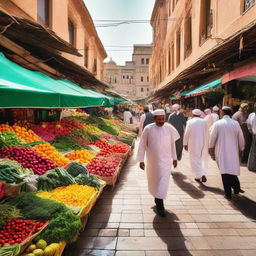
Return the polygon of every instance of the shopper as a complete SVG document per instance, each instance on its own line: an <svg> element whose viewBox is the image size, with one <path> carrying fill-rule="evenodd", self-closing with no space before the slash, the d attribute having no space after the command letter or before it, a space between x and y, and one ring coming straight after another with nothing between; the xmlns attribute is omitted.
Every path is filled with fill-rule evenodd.
<svg viewBox="0 0 256 256"><path fill-rule="evenodd" d="M256 102L254 105L254 112L249 115L247 122L247 124L249 131L252 135L252 141L249 155L248 162L248 169L251 171L256 171Z"/></svg>
<svg viewBox="0 0 256 256"><path fill-rule="evenodd" d="M177 160L175 142L179 139L179 135L177 131L173 126L168 123L165 123L165 111L162 109L158 109L154 111L155 123L146 126L142 134L138 150L138 159L140 163L140 167L143 171L146 167L148 182L148 189L151 194L155 199L156 207L158 215L165 217L165 210L163 200L166 198L167 194L170 177L172 166L177 167ZM144 160L145 152L147 156L147 161L145 166Z"/></svg>
<svg viewBox="0 0 256 256"><path fill-rule="evenodd" d="M220 121L215 122L211 130L210 137L210 147L209 151L212 156L215 157L222 176L222 179L225 193L225 197L230 201L232 197L232 187L236 195L240 192L243 192L240 187L240 183L238 177L237 177L240 173L240 155L244 148L244 139L242 131L238 123L231 119L232 112L230 107L224 106L222 109L223 117Z"/></svg>
<svg viewBox="0 0 256 256"><path fill-rule="evenodd" d="M244 137L245 141L245 148L242 157L241 162L247 164L251 145L251 139L252 141L251 135L249 132L246 121L247 121L248 117L248 107L249 107L247 103L242 103L240 106L239 110L234 114L232 118L237 121L238 121L240 125L243 132Z"/></svg>
<svg viewBox="0 0 256 256"><path fill-rule="evenodd" d="M213 123L219 120L219 107L218 106L214 106L212 110L213 111L211 115L213 120Z"/></svg>
<svg viewBox="0 0 256 256"><path fill-rule="evenodd" d="M203 114L202 110L197 109L192 110L193 118L187 121L187 125L185 131L183 142L185 151L186 150L189 152L191 168L195 176L195 180L198 182L207 182L206 174L207 170L206 164L207 166L208 150L208 137L207 124L205 120L199 117Z"/></svg>
<svg viewBox="0 0 256 256"><path fill-rule="evenodd" d="M144 106L144 114L141 115L140 120L139 132L139 136L141 135L145 127L150 124L155 122L154 119L154 115L149 111L149 107L148 106Z"/></svg>
<svg viewBox="0 0 256 256"><path fill-rule="evenodd" d="M132 123L132 115L128 108L126 108L123 114L124 122L128 124Z"/></svg>
<svg viewBox="0 0 256 256"><path fill-rule="evenodd" d="M181 108L179 104L174 104L172 107L172 108L174 112L169 116L168 121L169 123L175 127L178 132L181 138L176 141L176 147L177 159L180 161L182 157L183 145L183 140L184 132L186 125L187 118L186 120L186 118L180 111Z"/></svg>

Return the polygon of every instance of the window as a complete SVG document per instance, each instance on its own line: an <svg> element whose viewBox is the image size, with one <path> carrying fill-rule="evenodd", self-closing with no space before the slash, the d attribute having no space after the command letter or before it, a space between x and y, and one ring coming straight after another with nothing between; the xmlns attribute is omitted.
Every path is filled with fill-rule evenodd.
<svg viewBox="0 0 256 256"><path fill-rule="evenodd" d="M149 88L147 88L148 93L149 92Z"/></svg>
<svg viewBox="0 0 256 256"><path fill-rule="evenodd" d="M171 48L169 48L168 51L168 74L172 73L171 72Z"/></svg>
<svg viewBox="0 0 256 256"><path fill-rule="evenodd" d="M117 83L117 79L115 77L114 82L115 83Z"/></svg>
<svg viewBox="0 0 256 256"><path fill-rule="evenodd" d="M126 78L129 79L129 78L128 74Z"/></svg>
<svg viewBox="0 0 256 256"><path fill-rule="evenodd" d="M146 59L146 64L149 64L149 58Z"/></svg>
<svg viewBox="0 0 256 256"><path fill-rule="evenodd" d="M144 90L144 88L141 88L141 92L145 91Z"/></svg>
<svg viewBox="0 0 256 256"><path fill-rule="evenodd" d="M191 53L192 49L192 23L191 16L187 17L185 22L184 39L184 58L188 57Z"/></svg>
<svg viewBox="0 0 256 256"><path fill-rule="evenodd" d="M211 33L212 26L213 24L212 19L211 4L211 0L201 0L200 20L200 25L199 30L200 28L200 35L199 33L200 39L199 37L200 44L204 42L206 39L210 37Z"/></svg>
<svg viewBox="0 0 256 256"><path fill-rule="evenodd" d="M141 59L141 64L144 64L144 58Z"/></svg>
<svg viewBox="0 0 256 256"><path fill-rule="evenodd" d="M172 0L172 11L174 11L175 5L175 0Z"/></svg>
<svg viewBox="0 0 256 256"><path fill-rule="evenodd" d="M168 4L167 9L168 7L168 16L172 15L171 14L171 2L170 1L172 0L169 0L167 4Z"/></svg>
<svg viewBox="0 0 256 256"><path fill-rule="evenodd" d="M123 79L125 79L125 76L123 74Z"/></svg>
<svg viewBox="0 0 256 256"><path fill-rule="evenodd" d="M256 0L245 0L244 3L244 11L246 11L255 5L256 5Z"/></svg>
<svg viewBox="0 0 256 256"><path fill-rule="evenodd" d="M88 68L88 62L89 50L88 46L85 46L84 53L84 66Z"/></svg>
<svg viewBox="0 0 256 256"><path fill-rule="evenodd" d="M180 31L181 30L177 31L176 36L176 67L178 67L180 63L180 56L181 40L181 33Z"/></svg>
<svg viewBox="0 0 256 256"><path fill-rule="evenodd" d="M46 26L49 26L49 0L37 0L37 19L39 22L40 23Z"/></svg>
<svg viewBox="0 0 256 256"><path fill-rule="evenodd" d="M68 23L68 29L69 43L74 46L75 44L75 28L73 23L69 18Z"/></svg>
<svg viewBox="0 0 256 256"><path fill-rule="evenodd" d="M147 76L147 82L149 82L149 76Z"/></svg>
<svg viewBox="0 0 256 256"><path fill-rule="evenodd" d="M143 76L141 76L141 82L143 82Z"/></svg>
<svg viewBox="0 0 256 256"><path fill-rule="evenodd" d="M93 72L94 74L97 73L97 59L94 59L93 68Z"/></svg>

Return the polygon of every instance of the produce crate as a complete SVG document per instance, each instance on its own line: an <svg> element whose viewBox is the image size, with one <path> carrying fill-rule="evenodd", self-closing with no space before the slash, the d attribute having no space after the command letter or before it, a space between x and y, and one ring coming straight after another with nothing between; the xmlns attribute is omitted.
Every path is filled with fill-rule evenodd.
<svg viewBox="0 0 256 256"><path fill-rule="evenodd" d="M33 239L37 236L46 228L49 223L50 222L46 222L44 226L36 233L33 234L23 241L20 245L20 254L24 252L29 245L32 244Z"/></svg>
<svg viewBox="0 0 256 256"><path fill-rule="evenodd" d="M98 196L99 191L95 191L90 198L87 203L83 208L81 208L80 212L78 214L79 217L83 217L88 214L91 210L97 199L97 194Z"/></svg>
<svg viewBox="0 0 256 256"><path fill-rule="evenodd" d="M88 220L89 214L85 215L85 216L81 218L82 230L84 230L87 224Z"/></svg>
<svg viewBox="0 0 256 256"><path fill-rule="evenodd" d="M64 242L59 242L59 252L55 255L57 256L61 256L66 246L66 242L62 241Z"/></svg>

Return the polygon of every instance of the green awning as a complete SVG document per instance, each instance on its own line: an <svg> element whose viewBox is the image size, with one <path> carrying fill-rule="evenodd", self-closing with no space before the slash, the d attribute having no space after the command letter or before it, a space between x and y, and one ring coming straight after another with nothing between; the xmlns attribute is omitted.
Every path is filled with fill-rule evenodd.
<svg viewBox="0 0 256 256"><path fill-rule="evenodd" d="M86 90L67 80L55 80L41 73L28 70L10 61L0 52L0 107L3 108L79 108L91 106L98 106L103 105L106 100L105 97L101 97L97 96L89 90Z"/></svg>
<svg viewBox="0 0 256 256"><path fill-rule="evenodd" d="M182 97L183 97L187 98L204 94L212 90L219 85L222 84L222 79L220 78L200 86L194 89L181 93L182 94L172 96L171 99L178 99Z"/></svg>

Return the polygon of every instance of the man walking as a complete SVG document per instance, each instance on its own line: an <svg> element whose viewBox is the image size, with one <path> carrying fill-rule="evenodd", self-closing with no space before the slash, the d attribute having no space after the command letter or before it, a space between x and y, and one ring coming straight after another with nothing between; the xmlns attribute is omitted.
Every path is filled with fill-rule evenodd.
<svg viewBox="0 0 256 256"><path fill-rule="evenodd" d="M233 115L232 119L233 119L239 122L241 128L244 136L245 142L245 146L242 157L241 162L247 164L251 145L251 139L252 141L251 135L249 132L246 121L247 121L248 117L248 107L249 107L247 103L242 103L240 106L239 110Z"/></svg>
<svg viewBox="0 0 256 256"><path fill-rule="evenodd" d="M139 132L139 136L141 135L143 131L146 126L152 123L154 123L154 115L149 111L149 107L148 106L144 106L144 114L141 115L140 121Z"/></svg>
<svg viewBox="0 0 256 256"><path fill-rule="evenodd" d="M169 123L175 127L178 132L180 136L180 140L179 138L176 142L176 147L177 159L180 161L182 157L183 144L183 140L184 132L186 125L186 118L180 111L180 105L178 104L174 104L171 108L175 111L169 116L168 121Z"/></svg>
<svg viewBox="0 0 256 256"><path fill-rule="evenodd" d="M237 121L231 119L232 111L230 107L225 106L222 108L223 118L213 124L210 135L210 147L209 151L211 155L216 157L216 160L221 173L225 193L225 197L229 200L231 200L232 194L231 188L233 188L235 194L242 192L240 188L240 183L238 177L237 177L240 173L240 156L245 144L244 140L243 133Z"/></svg>
<svg viewBox="0 0 256 256"><path fill-rule="evenodd" d="M247 125L249 130L252 134L252 141L249 155L248 164L248 169L251 171L256 171L256 102L254 105L254 112L250 114L247 121Z"/></svg>
<svg viewBox="0 0 256 256"><path fill-rule="evenodd" d="M148 189L150 193L155 199L156 206L158 215L165 217L165 210L163 200L166 198L167 194L170 177L172 166L177 167L177 159L176 152L175 141L179 139L179 135L176 129L171 125L165 122L165 111L162 109L158 109L154 111L155 123L146 126L142 134L139 146L138 153L138 159L140 163L140 167L143 171L146 168L147 177L148 181ZM144 160L145 152L147 160L145 166Z"/></svg>
<svg viewBox="0 0 256 256"><path fill-rule="evenodd" d="M185 131L183 142L185 150L189 152L191 168L195 175L195 180L198 182L207 182L206 173L206 168L208 153L208 135L207 124L205 120L199 117L203 114L202 110L197 109L192 110L193 118L188 121Z"/></svg>
<svg viewBox="0 0 256 256"><path fill-rule="evenodd" d="M218 106L214 106L212 110L213 110L212 114L211 114L213 121L213 123L219 120L219 107Z"/></svg>

